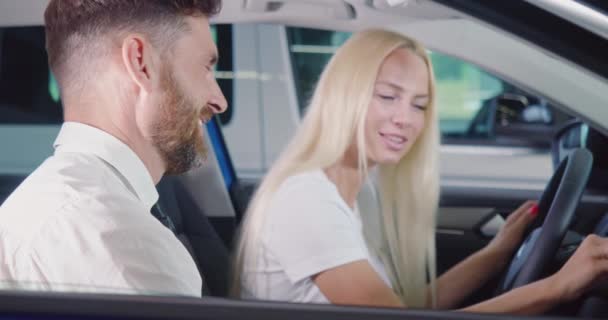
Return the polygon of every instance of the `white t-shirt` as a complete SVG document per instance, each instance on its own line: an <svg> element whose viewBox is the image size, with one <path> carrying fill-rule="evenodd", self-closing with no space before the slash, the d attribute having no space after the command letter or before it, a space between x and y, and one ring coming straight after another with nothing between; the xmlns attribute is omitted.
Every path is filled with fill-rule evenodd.
<svg viewBox="0 0 608 320"><path fill-rule="evenodd" d="M343 200L334 184L329 180L323 171L317 170L293 176L286 179L272 199L266 216L259 241L254 246L256 250L254 258L245 261L242 284L242 298L313 303L330 303L315 284L311 277L323 271L342 265L360 260L367 260L390 287L390 283L382 264L376 256L370 254L363 236L361 220L357 211L353 211Z"/></svg>
<svg viewBox="0 0 608 320"><path fill-rule="evenodd" d="M159 197L152 179L140 158L125 144L111 135L96 128L78 123L68 122L63 125L55 144L56 152L29 176L0 207L0 289L91 292L98 293L136 293L140 294L200 296L202 287L201 277L194 262L186 249L169 229L163 226L149 211Z"/></svg>

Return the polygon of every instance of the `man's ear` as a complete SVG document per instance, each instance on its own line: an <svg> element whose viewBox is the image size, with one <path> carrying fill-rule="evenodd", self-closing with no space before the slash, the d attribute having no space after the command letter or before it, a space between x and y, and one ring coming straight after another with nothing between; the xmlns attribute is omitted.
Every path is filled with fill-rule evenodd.
<svg viewBox="0 0 608 320"><path fill-rule="evenodd" d="M126 37L122 43L122 59L128 73L132 80L143 90L147 92L151 92L157 74L155 69L156 65L154 59L154 47L142 36L134 34Z"/></svg>

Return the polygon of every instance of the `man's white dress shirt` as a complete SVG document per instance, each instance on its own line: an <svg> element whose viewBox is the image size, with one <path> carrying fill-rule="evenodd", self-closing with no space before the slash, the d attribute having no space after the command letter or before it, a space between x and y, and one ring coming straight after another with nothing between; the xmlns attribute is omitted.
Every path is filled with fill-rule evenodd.
<svg viewBox="0 0 608 320"><path fill-rule="evenodd" d="M190 255L173 233L152 216L150 210L159 198L154 183L143 162L127 145L104 131L81 123L65 122L54 144L55 152L38 167L10 196L0 208L0 289L68 291L82 292L201 296L202 282L196 266Z"/></svg>

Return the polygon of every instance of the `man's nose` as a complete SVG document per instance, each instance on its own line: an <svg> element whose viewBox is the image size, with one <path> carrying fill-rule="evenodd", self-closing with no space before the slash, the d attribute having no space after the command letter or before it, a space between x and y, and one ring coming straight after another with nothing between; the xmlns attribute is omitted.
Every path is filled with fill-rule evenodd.
<svg viewBox="0 0 608 320"><path fill-rule="evenodd" d="M227 106L227 101L220 88L216 81L214 81L213 84L213 88L211 93L211 97L209 100L208 105L212 112L215 114L223 113L227 109L228 105Z"/></svg>

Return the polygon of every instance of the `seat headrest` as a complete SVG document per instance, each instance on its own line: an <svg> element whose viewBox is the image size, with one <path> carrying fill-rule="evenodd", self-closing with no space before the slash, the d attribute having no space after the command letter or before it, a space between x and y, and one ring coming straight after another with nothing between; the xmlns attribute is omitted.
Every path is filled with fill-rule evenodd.
<svg viewBox="0 0 608 320"><path fill-rule="evenodd" d="M608 138L602 133L593 128L589 128L585 143L586 148L591 151L594 157L594 166L599 168L608 169Z"/></svg>
<svg viewBox="0 0 608 320"><path fill-rule="evenodd" d="M597 130L589 127L585 140L585 146L593 155L593 165L591 175L588 184L588 188L597 189L608 189L608 137Z"/></svg>

